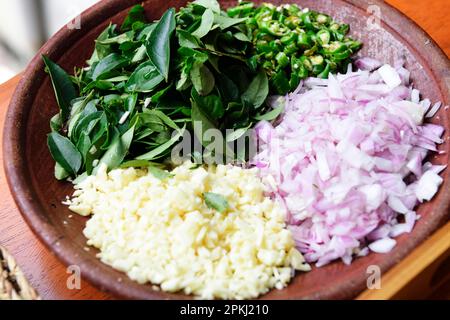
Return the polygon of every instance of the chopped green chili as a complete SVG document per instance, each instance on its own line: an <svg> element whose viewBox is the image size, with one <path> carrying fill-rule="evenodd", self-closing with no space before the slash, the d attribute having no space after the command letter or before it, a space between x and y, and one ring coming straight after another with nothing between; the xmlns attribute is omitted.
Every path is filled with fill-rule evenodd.
<svg viewBox="0 0 450 320"><path fill-rule="evenodd" d="M307 9L302 9L295 4L288 4L277 7L271 4L265 3L258 7L250 2L241 2L239 5L228 10L228 16L238 18L247 18L246 25L252 30L254 51L249 64L256 70L258 65L263 68L271 79L273 93L284 94L298 86L300 80L310 76L321 77L327 77L330 72L345 71L352 55L361 48L361 43L347 36L349 29L348 24L339 24L328 15ZM280 80L284 74L287 79Z"/></svg>

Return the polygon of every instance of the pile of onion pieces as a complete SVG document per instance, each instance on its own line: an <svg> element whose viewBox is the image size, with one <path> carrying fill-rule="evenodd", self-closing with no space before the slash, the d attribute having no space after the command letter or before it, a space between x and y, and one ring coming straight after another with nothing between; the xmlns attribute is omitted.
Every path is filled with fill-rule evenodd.
<svg viewBox="0 0 450 320"><path fill-rule="evenodd" d="M261 122L256 127L259 152L251 163L260 169L261 175L268 188L270 196L277 199L285 205L289 227L292 231L298 248L309 262L315 262L318 267L337 259L349 265L354 257L366 255L370 251L382 253L389 252L396 245L395 236L411 232L419 217L414 210L418 203L430 200L436 193L443 180L438 174L446 167L425 162L429 152L438 152L437 145L443 143L444 127L425 122L425 118L433 117L440 107L440 102L432 106L428 99L420 101L420 93L410 85L409 73L400 63L395 66L383 65L372 59L364 58L355 63L359 70L353 73L350 67L346 74L330 75L328 79L309 78L303 82L297 90L285 97L285 111L277 123Z"/></svg>

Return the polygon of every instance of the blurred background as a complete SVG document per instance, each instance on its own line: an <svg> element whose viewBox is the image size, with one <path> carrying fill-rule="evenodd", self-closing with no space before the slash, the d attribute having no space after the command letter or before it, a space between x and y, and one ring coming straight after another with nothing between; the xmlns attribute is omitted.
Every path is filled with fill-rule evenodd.
<svg viewBox="0 0 450 320"><path fill-rule="evenodd" d="M19 0L0 0L0 83L2 83L24 69L29 61L46 40L68 22L71 21L87 8L95 3L99 0Z"/></svg>

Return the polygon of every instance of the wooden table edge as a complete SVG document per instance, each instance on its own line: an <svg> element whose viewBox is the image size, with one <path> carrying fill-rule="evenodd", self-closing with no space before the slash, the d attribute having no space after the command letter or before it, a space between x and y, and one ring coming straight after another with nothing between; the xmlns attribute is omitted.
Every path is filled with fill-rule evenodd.
<svg viewBox="0 0 450 320"><path fill-rule="evenodd" d="M447 224L432 234L429 238L402 260L388 271L381 279L381 289L368 289L359 295L356 300L376 300L399 299L416 299L429 296L450 278L450 271L444 267L450 262L450 221Z"/></svg>
<svg viewBox="0 0 450 320"><path fill-rule="evenodd" d="M381 277L381 289L367 290L361 293L356 299L360 300L375 299L399 299L424 297L444 283L446 288L450 287L449 282L450 271L448 267L450 258L450 221L445 226L438 230L406 257ZM446 36L448 28L442 25L443 21L434 21L430 14L431 7L437 7L442 16L444 12L442 6L445 1L437 1L433 4L428 2L424 5L430 10L419 10L421 3L417 0L410 1L392 0L386 0L391 4L420 24L442 47L446 54L450 57L450 42ZM21 74L0 85L0 105L8 105L13 92L21 77ZM99 290L95 298L104 299L110 297ZM8 188L7 196L10 204L14 202ZM448 289L445 293L447 298L450 299L450 293ZM19 214L18 208L14 207L15 213ZM4 116L0 128L3 130ZM39 240L33 235L35 242ZM58 297L58 292L53 295ZM6 110L0 110L2 113Z"/></svg>

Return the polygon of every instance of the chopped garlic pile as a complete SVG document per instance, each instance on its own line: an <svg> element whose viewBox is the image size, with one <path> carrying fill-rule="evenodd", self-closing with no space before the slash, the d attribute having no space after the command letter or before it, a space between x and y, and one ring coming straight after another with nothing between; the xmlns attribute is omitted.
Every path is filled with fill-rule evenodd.
<svg viewBox="0 0 450 320"><path fill-rule="evenodd" d="M100 249L99 257L105 263L128 274L130 278L142 284L149 282L161 286L162 290L170 292L182 291L187 294L193 294L204 299L243 299L254 298L274 288L283 289L294 275L294 269L308 271L309 267L294 246L293 236L285 227L285 212L273 201L264 197L264 186L257 176L256 169L247 170L238 167L222 166L192 169L192 163L186 163L171 172L172 176L161 181L147 171L132 168L115 170L107 173L105 167L101 167L96 176L91 176L76 186L74 198L70 203L70 209L82 215L93 214L84 231L89 244ZM229 209L222 213L208 207L203 198L205 192L220 194L228 201Z"/></svg>

